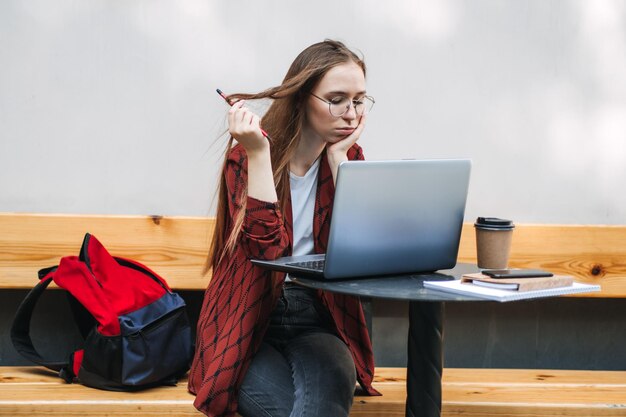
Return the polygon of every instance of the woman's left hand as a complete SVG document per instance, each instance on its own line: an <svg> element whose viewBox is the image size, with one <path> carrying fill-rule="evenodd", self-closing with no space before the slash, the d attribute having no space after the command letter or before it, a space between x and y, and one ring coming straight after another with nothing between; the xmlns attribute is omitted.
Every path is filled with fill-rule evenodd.
<svg viewBox="0 0 626 417"><path fill-rule="evenodd" d="M360 117L359 123L354 131L348 136L333 144L326 147L328 161L330 166L334 181L336 181L338 167L341 162L348 161L347 152L357 141L362 133L365 126L367 116L364 112Z"/></svg>

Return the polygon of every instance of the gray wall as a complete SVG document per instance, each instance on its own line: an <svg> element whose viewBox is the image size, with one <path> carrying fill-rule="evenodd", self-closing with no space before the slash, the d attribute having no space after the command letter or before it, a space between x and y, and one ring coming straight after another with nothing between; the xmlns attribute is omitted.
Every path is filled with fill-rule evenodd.
<svg viewBox="0 0 626 417"><path fill-rule="evenodd" d="M212 215L211 204L223 139L225 105L213 91L256 91L279 83L293 57L306 46L327 37L340 39L363 52L369 67L368 91L378 100L361 141L369 159L451 157L470 157L475 161L466 219L482 215L509 217L519 222L608 224L623 224L626 217L626 193L619 192L626 177L626 11L626 3L620 0L568 1L423 0L375 1L217 1L3 0L0 7L0 211L123 214Z"/></svg>
<svg viewBox="0 0 626 417"><path fill-rule="evenodd" d="M626 299L597 299L551 298L500 304L492 302L449 302L445 304L444 337L444 363L445 367L476 368L576 369L593 370L626 370L626 356L623 348L626 344ZM406 366L408 321L408 303L373 299L373 317L372 336L376 363L382 366Z"/></svg>
<svg viewBox="0 0 626 417"><path fill-rule="evenodd" d="M626 370L626 357L622 348L626 345L626 304L623 299L587 299L564 298L558 299L535 300L503 304L484 302L445 303L444 359L445 367L557 369ZM35 346L43 356L50 359L65 360L67 353L80 346L80 336L72 321L65 295L62 291L49 291L42 296L33 318L32 338ZM371 333L377 366L406 366L408 321L408 303L376 299L364 302L365 309L371 314ZM9 331L14 312L27 292L22 290L0 291L0 366L30 364L14 350L9 337ZM184 291L180 293L186 301L190 317L194 323L199 313L203 293L199 291Z"/></svg>
<svg viewBox="0 0 626 417"><path fill-rule="evenodd" d="M226 107L213 90L253 92L278 84L298 51L325 38L337 38L363 52L369 67L368 90L378 100L361 141L368 159L454 157L471 157L474 163L466 219L492 214L527 223L625 224L626 214L626 80L626 2L619 0L476 0L320 1L4 0L0 3L0 212L36 212L212 216L212 201L224 137ZM549 302L449 304L446 322L446 365L451 366L483 366L600 369L626 369L622 346L626 345L625 300L568 299ZM374 343L378 365L405 364L406 303L375 302L372 308ZM21 363L7 340L11 317L25 291L0 292L0 364ZM63 297L58 292L43 304L36 341L45 341L59 334L49 328L52 319L66 320L66 310L55 305ZM200 292L185 294L196 314L202 296Z"/></svg>

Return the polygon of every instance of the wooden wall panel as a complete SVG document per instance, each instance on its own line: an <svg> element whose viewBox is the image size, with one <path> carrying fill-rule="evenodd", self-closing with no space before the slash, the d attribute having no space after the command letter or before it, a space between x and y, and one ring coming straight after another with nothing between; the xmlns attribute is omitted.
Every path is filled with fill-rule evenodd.
<svg viewBox="0 0 626 417"><path fill-rule="evenodd" d="M179 289L204 289L209 281L208 277L201 274L207 253L214 222L210 218L129 216L49 215L0 213L0 288L31 288L37 281L37 271L41 268L57 264L62 256L78 254L84 236L87 231L99 239L112 255L130 258L143 263L163 276L172 287Z"/></svg>
<svg viewBox="0 0 626 417"><path fill-rule="evenodd" d="M524 224L516 226L513 236L509 266L523 268L541 268L555 273L573 275L577 281L602 285L601 293L579 294L584 297L626 297L626 226L580 225L536 225ZM464 224L458 261L476 263L476 245L473 224Z"/></svg>
<svg viewBox="0 0 626 417"><path fill-rule="evenodd" d="M210 277L201 275L215 220L208 218L184 217L68 215L0 213L0 288L31 288L36 282L38 269L58 263L60 257L78 253L84 234L88 232L96 236L113 255L131 258L146 264L165 277L175 289L205 289ZM510 267L537 267L560 273L574 275L578 281L599 284L603 287L601 293L580 294L586 297L626 297L626 226L544 225L518 225L514 231L510 263ZM459 253L459 262L476 262L475 234L472 224L464 224Z"/></svg>

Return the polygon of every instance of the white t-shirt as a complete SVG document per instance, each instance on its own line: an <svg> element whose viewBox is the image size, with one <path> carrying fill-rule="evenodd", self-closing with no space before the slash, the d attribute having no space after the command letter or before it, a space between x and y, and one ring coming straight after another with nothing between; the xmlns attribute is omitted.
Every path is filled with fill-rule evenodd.
<svg viewBox="0 0 626 417"><path fill-rule="evenodd" d="M293 235L293 256L314 254L313 223L318 174L320 163L320 158L318 158L305 174L302 178L290 172L291 201L292 205Z"/></svg>

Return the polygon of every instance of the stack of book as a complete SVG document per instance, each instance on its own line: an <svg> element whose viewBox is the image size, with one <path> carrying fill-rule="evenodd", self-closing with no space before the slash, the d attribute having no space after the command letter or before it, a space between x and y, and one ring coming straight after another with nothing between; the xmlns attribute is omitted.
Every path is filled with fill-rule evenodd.
<svg viewBox="0 0 626 417"><path fill-rule="evenodd" d="M502 302L580 293L600 291L600 286L575 282L573 276L557 275L549 277L497 279L478 273L463 275L460 280L446 281L425 281L424 285L426 288L498 301Z"/></svg>

